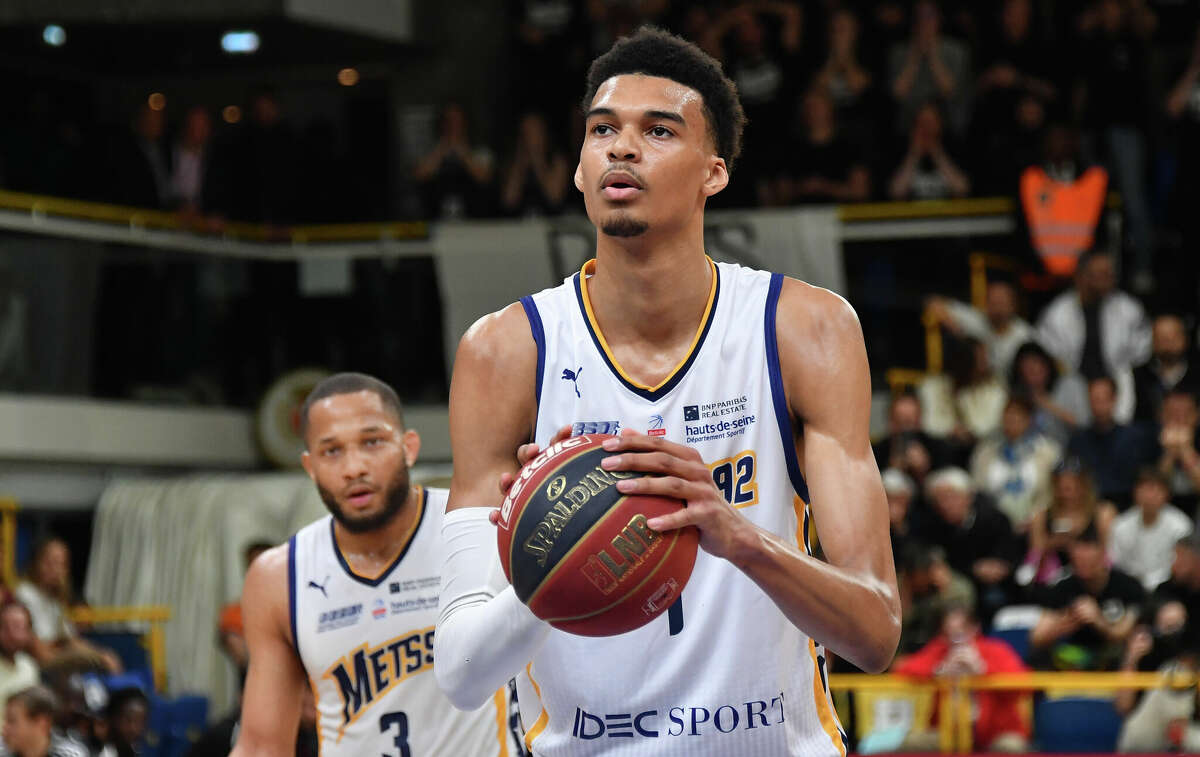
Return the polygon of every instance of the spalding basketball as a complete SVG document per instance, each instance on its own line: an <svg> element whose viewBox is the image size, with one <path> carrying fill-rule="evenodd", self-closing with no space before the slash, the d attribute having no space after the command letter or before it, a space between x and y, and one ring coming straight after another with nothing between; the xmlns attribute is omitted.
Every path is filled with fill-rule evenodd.
<svg viewBox="0 0 1200 757"><path fill-rule="evenodd" d="M629 471L606 471L599 462L612 454L599 446L610 435L594 434L574 437L556 443L526 463L501 506L498 535L502 566L518 597L538 616L561 630L585 636L610 636L633 630L655 619L678 598L692 571L697 553L699 532L693 526L661 533L648 528L647 519L677 511L684 503L674 498L624 494L615 487L618 480L645 475Z"/></svg>

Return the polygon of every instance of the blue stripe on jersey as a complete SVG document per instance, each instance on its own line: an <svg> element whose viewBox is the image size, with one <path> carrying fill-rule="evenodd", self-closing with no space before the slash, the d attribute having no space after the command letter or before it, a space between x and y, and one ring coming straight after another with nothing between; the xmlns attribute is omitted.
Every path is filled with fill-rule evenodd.
<svg viewBox="0 0 1200 757"><path fill-rule="evenodd" d="M525 295L520 300L529 321L532 335L537 347L537 370L535 388L537 405L540 405L545 363L546 344L543 324L536 304L531 295Z"/></svg>
<svg viewBox="0 0 1200 757"><path fill-rule="evenodd" d="M357 574L349 566L341 552L336 540L336 519L330 518L330 535L334 553L340 565L346 574L354 580L367 586L376 587L383 583L401 561L415 540L426 512L428 501L428 490L422 487L421 492L422 498L418 521L405 547L390 565L375 578L371 579Z"/></svg>
<svg viewBox="0 0 1200 757"><path fill-rule="evenodd" d="M288 557L288 586L290 626L293 645L299 656L299 643L297 629L296 571L296 538L294 534L289 540L288 545L289 552Z"/></svg>
<svg viewBox="0 0 1200 757"><path fill-rule="evenodd" d="M779 356L776 330L777 306L784 278L782 274L772 273L766 301L764 324L768 367L772 397L789 477L795 491L805 503L809 503L809 494L807 485L800 468L796 452L790 413L784 388Z"/></svg>

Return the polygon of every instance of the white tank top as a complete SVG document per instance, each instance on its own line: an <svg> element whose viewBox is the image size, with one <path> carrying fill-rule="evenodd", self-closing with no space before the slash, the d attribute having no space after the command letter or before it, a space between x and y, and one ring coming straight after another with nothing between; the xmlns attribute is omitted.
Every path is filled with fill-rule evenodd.
<svg viewBox="0 0 1200 757"><path fill-rule="evenodd" d="M528 744L535 755L663 755L765 757L788 755L845 755L846 742L827 691L824 650L786 619L770 598L736 567L701 550L679 603L647 626L612 638L586 638L555 630L516 681ZM522 299L538 349L538 410L536 441L544 446L559 427L572 424L574 433L609 432L627 428L695 447L712 469L713 478L726 498L751 522L807 551L807 487L800 472L781 378L775 334L775 312L783 276L712 261L713 282L703 322L686 358L659 387L647 387L628 377L613 359L592 315L585 282L595 265L592 260L560 286Z"/></svg>
<svg viewBox="0 0 1200 757"><path fill-rule="evenodd" d="M289 582L292 635L316 698L321 757L440 757L454 755L517 757L519 740L510 730L520 724L509 722L508 691L502 688L485 707L470 713L458 711L439 691L433 672L434 634L440 585L441 527L448 492L438 489L419 489L421 513L409 545L381 575L374 579L355 574L335 543L332 516L327 516L301 529L289 542Z"/></svg>

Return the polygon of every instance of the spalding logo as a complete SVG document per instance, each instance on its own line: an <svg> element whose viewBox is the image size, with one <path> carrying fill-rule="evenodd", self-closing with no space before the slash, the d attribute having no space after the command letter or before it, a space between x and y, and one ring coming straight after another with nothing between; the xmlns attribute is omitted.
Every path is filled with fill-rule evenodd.
<svg viewBox="0 0 1200 757"><path fill-rule="evenodd" d="M587 435L565 439L553 445L540 453L523 467L517 479L513 484L504 500L500 509L500 517L499 526L506 529L510 527L509 520L516 501L521 495L524 486L540 467L550 459L563 451L592 441Z"/></svg>

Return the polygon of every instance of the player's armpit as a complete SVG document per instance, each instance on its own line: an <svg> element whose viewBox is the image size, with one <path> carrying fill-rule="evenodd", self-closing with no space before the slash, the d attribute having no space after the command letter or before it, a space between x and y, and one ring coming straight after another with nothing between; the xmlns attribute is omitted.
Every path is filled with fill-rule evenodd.
<svg viewBox="0 0 1200 757"><path fill-rule="evenodd" d="M249 655L249 668L243 695L242 714L237 744L230 757L291 757L294 753L300 718L303 689L308 683L291 637L287 563L289 546L285 543L262 554L252 564L247 574L242 597L245 632Z"/></svg>
<svg viewBox="0 0 1200 757"><path fill-rule="evenodd" d="M764 569L777 591L767 591L793 621L812 637L865 670L880 671L890 663L899 639L901 611L891 550L886 499L869 441L870 377L861 329L853 309L842 298L826 290L786 278L778 305L777 335L783 381L795 428L802 422L803 455L800 461L808 486L811 510L826 563L808 558L792 577L779 570ZM774 557L781 567L792 563L776 553Z"/></svg>

